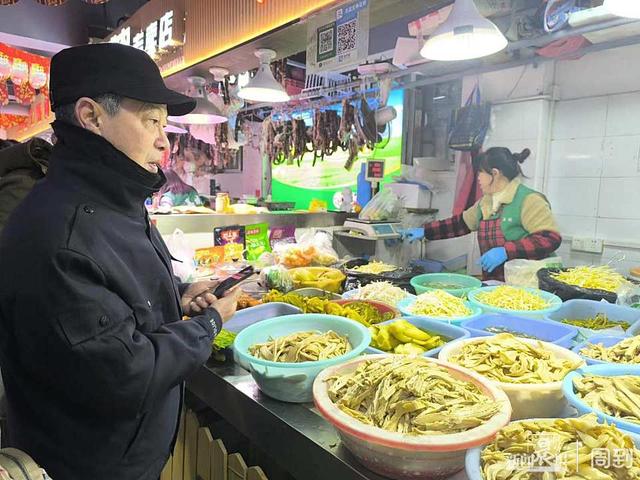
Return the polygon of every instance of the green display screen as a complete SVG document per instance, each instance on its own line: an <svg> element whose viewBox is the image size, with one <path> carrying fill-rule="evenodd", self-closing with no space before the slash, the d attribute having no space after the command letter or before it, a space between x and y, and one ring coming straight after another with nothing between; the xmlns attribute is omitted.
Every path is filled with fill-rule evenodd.
<svg viewBox="0 0 640 480"><path fill-rule="evenodd" d="M396 108L398 115L390 124L391 134L389 142L383 149L377 148L371 152L361 153L351 170L347 171L344 166L348 158L348 152L339 151L312 166L313 154L307 154L300 167L296 165L284 165L273 166L272 177L272 198L274 202L287 201L296 202L296 209L307 209L313 199L325 200L330 210L338 208L336 195L341 195L343 189L347 187L351 189L355 195L358 175L361 170L362 162L366 163L367 159L385 159L385 169L382 184L390 182L401 172L403 96L403 91L393 91L387 104Z"/></svg>

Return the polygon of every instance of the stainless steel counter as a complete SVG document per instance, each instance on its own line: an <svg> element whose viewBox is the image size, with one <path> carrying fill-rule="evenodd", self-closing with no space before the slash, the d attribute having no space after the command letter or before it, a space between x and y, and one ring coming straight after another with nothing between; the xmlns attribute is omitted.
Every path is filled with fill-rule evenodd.
<svg viewBox="0 0 640 480"><path fill-rule="evenodd" d="M298 228L318 228L340 226L349 218L357 217L356 214L340 212L321 212L317 213L299 212L272 212L252 215L212 214L188 214L154 215L150 217L156 221L156 225L162 235L171 234L177 227L186 233L195 233L212 232L215 227L220 227L236 225L250 225L260 223L267 223L271 226L277 226L294 225Z"/></svg>
<svg viewBox="0 0 640 480"><path fill-rule="evenodd" d="M333 427L315 411L312 404L291 404L274 400L262 394L248 372L230 361L222 364L211 361L197 372L186 384L190 391L253 443L275 460L281 462L280 466L298 480L386 480L362 466L341 443ZM466 480L466 475L462 471L449 480Z"/></svg>

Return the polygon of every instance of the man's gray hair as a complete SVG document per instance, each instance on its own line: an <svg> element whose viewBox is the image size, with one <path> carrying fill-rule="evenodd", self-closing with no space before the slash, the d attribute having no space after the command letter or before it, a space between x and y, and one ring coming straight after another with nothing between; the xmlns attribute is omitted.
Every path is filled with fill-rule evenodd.
<svg viewBox="0 0 640 480"><path fill-rule="evenodd" d="M114 116L119 112L123 98L121 96L114 94L108 93L91 98L103 107L108 116ZM78 119L76 118L75 111L75 106L76 102L73 103L62 105L56 108L54 112L57 120L74 125L79 125Z"/></svg>

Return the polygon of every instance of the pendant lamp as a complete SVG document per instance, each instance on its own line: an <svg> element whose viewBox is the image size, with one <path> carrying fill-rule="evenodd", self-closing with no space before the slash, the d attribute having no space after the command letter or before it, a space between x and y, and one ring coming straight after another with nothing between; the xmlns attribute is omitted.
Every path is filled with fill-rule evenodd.
<svg viewBox="0 0 640 480"><path fill-rule="evenodd" d="M610 13L621 17L636 18L640 18L640 2L636 0L604 0L604 6Z"/></svg>
<svg viewBox="0 0 640 480"><path fill-rule="evenodd" d="M190 125L194 125L215 124L227 122L228 118L212 103L207 100L204 89L206 81L203 77L193 76L188 79L195 94L191 96L196 99L196 108L190 113L186 115L177 117L169 115L168 120L178 123Z"/></svg>
<svg viewBox="0 0 640 480"><path fill-rule="evenodd" d="M493 54L502 50L508 45L508 41L494 23L480 14L473 0L456 0L449 16L445 22L440 25L428 39L420 52L422 56L430 60L445 61L457 61L483 57Z"/></svg>
<svg viewBox="0 0 640 480"><path fill-rule="evenodd" d="M276 52L269 49L257 49L255 55L260 59L260 65L258 71L246 86L239 90L238 97L251 102L258 102L277 103L290 101L290 97L280 83L276 81L271 71L270 63L276 57Z"/></svg>

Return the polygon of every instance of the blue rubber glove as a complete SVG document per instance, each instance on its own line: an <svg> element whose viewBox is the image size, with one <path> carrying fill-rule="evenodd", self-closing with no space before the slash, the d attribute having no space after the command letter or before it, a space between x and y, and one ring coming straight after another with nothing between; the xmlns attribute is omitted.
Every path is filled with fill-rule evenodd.
<svg viewBox="0 0 640 480"><path fill-rule="evenodd" d="M506 249L503 247L497 247L490 250L484 254L481 258L479 262L481 265L483 270L490 273L492 272L503 264L508 260Z"/></svg>
<svg viewBox="0 0 640 480"><path fill-rule="evenodd" d="M403 240L409 240L410 243L414 243L415 241L422 240L425 235L424 228L420 227L421 228L412 228L403 230L400 232Z"/></svg>

